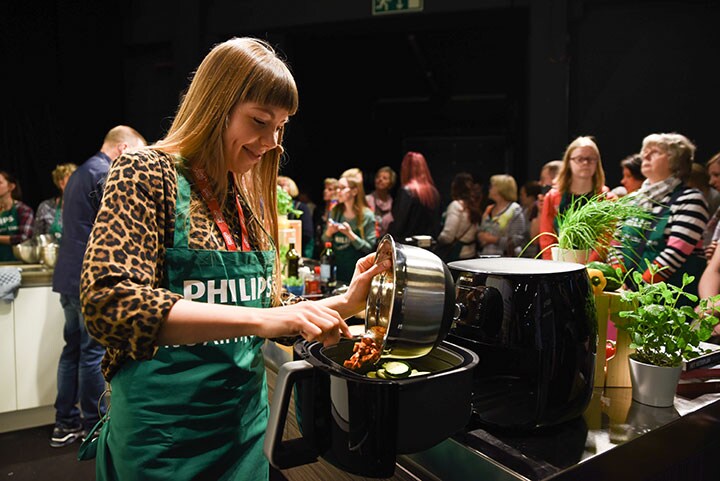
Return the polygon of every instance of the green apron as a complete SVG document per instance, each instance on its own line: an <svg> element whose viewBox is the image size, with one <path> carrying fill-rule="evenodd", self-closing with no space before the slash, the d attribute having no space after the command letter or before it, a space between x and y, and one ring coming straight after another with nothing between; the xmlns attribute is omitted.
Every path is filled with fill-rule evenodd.
<svg viewBox="0 0 720 481"><path fill-rule="evenodd" d="M62 231L62 201L60 200L56 202L55 213L53 221L49 228L48 233L52 235L57 241L61 241Z"/></svg>
<svg viewBox="0 0 720 481"><path fill-rule="evenodd" d="M16 235L19 231L19 217L17 208L17 204L13 202L12 207L8 210L0 213L0 235ZM17 260L13 254L11 245L2 244L0 247L0 262L13 261Z"/></svg>
<svg viewBox="0 0 720 481"><path fill-rule="evenodd" d="M270 467L262 451L268 412L265 372L261 348L264 339L253 336L192 345L160 347L152 360L127 362L111 381L111 408L97 441L96 475L99 481L110 480L268 480ZM168 288L193 300L256 307L270 307L274 256L272 252L209 251L188 249L188 220L190 188L187 180L178 172L178 195L175 226L174 247L167 249L166 259Z"/></svg>
<svg viewBox="0 0 720 481"><path fill-rule="evenodd" d="M622 251L625 267L629 270L636 269L643 273L647 268L646 260L651 262L665 249L667 245L664 233L670 216L670 206L677 199L684 189L681 185L671 195L670 200L653 222L646 228L626 224L621 231L621 237L623 246ZM685 292L697 295L699 280L706 266L706 258L691 254L687 258L684 264L667 279L666 283L678 286L682 286L682 277L685 272L695 277L694 281L685 288ZM682 297L678 305L688 305L686 298ZM628 283L628 287L634 287L632 283Z"/></svg>

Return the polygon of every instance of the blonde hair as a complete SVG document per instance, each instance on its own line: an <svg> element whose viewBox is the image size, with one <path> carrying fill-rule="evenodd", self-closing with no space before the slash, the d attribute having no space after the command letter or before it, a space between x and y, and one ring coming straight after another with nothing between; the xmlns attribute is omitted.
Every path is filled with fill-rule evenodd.
<svg viewBox="0 0 720 481"><path fill-rule="evenodd" d="M293 198L297 197L299 194L299 190L296 184L291 177L283 176L278 176L277 181L281 188L285 184L288 190L287 191L289 195Z"/></svg>
<svg viewBox="0 0 720 481"><path fill-rule="evenodd" d="M349 187L357 190L352 209L356 217L358 226L361 226L364 216L364 209L370 209L366 201L364 189L362 181L358 182L350 176L344 177L341 176L341 179L345 179ZM331 211L331 217L337 219L344 209L344 204L340 202L334 206ZM364 239L364 233L362 229L360 229L360 237Z"/></svg>
<svg viewBox="0 0 720 481"><path fill-rule="evenodd" d="M596 169L593 178L593 192L596 194L601 193L605 182L605 177L600 154L599 149L593 138L589 136L580 136L573 140L568 146L562 160L562 166L558 175L557 182L557 188L562 194L570 191L572 179L572 171L570 165L570 158L574 150L581 147L589 147L594 151L597 158Z"/></svg>
<svg viewBox="0 0 720 481"><path fill-rule="evenodd" d="M64 179L68 177L77 169L77 165L73 163L58 164L55 169L51 173L54 184L60 189L60 182Z"/></svg>
<svg viewBox="0 0 720 481"><path fill-rule="evenodd" d="M210 179L215 197L225 203L229 187L227 163L223 153L223 135L230 112L238 103L251 102L286 109L291 116L298 110L298 96L296 84L288 67L278 56L269 44L257 39L244 37L231 39L215 46L200 64L181 102L174 120L165 138L153 146L159 150L181 156L189 165L178 162L181 169L192 166L203 168ZM264 153L260 162L243 175L235 175L235 180L257 222L248 222L248 228L263 249L271 249L278 236L277 213L277 173L283 150L281 145L284 127L280 127L277 147ZM274 293L275 302L279 303L279 288L281 284L278 253L276 249Z"/></svg>
<svg viewBox="0 0 720 481"><path fill-rule="evenodd" d="M652 145L657 146L668 154L669 167L673 175L685 182L690 175L696 149L695 145L683 135L676 133L655 133L645 137L642 143L642 150L645 150L647 146Z"/></svg>
<svg viewBox="0 0 720 481"><path fill-rule="evenodd" d="M362 171L358 168L352 168L345 170L342 174L340 178L347 178L352 180L356 183L363 184L363 175Z"/></svg>
<svg viewBox="0 0 720 481"><path fill-rule="evenodd" d="M491 176L490 181L491 185L495 187L497 191L505 200L513 202L517 200L517 184L513 176L502 174Z"/></svg>

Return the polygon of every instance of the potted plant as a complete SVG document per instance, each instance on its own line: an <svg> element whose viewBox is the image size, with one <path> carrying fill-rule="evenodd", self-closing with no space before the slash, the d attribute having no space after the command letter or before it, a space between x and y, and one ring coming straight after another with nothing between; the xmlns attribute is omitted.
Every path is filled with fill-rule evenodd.
<svg viewBox="0 0 720 481"><path fill-rule="evenodd" d="M633 270L632 275L637 287L637 291L623 291L622 299L633 304L635 309L618 313L622 321L616 327L628 333L630 340L630 348L636 350L629 358L633 399L641 403L658 407L672 406L683 363L704 353L698 344L711 336L714 325L718 323L718 318L704 313L720 299L720 295L708 298L701 299L696 310L689 306L678 306L678 302L683 296L693 303L698 302L698 297L683 290L693 281L693 276L684 273L681 287L661 282L652 284L644 281L640 272ZM661 270L651 265L649 268L653 274Z"/></svg>
<svg viewBox="0 0 720 481"><path fill-rule="evenodd" d="M651 219L651 214L642 207L638 205L632 196L626 196L616 200L607 200L605 194L599 194L589 198L577 197L564 211L557 216L557 234L545 232L538 235L551 235L558 239L556 243L548 247L552 249L553 259L577 262L586 264L592 250L601 254L606 251L624 221L630 218L645 220Z"/></svg>

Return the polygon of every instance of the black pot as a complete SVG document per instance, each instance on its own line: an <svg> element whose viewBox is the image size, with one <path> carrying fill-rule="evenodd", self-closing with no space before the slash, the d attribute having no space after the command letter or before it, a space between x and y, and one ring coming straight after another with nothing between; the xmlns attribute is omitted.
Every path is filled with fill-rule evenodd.
<svg viewBox="0 0 720 481"><path fill-rule="evenodd" d="M372 379L343 368L341 363L351 356L354 340L345 339L335 346L324 347L318 343L299 342L294 347L296 360L282 365L278 374L265 441L264 452L274 467L283 469L313 462L319 456L344 471L368 477L390 477L394 472L396 455L418 452L429 448L465 427L471 415L472 370L478 362L477 354L444 341L425 356L411 361L414 368L431 374L397 380ZM303 438L281 441L293 386L296 386L296 411Z"/></svg>
<svg viewBox="0 0 720 481"><path fill-rule="evenodd" d="M515 258L487 258L454 262L448 265L456 277L456 299L458 306L456 321L447 339L472 350L479 355L480 361L474 374L473 419L481 424L513 429L526 429L557 424L581 415L589 403L592 394L597 343L597 320L595 304L585 266L573 263Z"/></svg>

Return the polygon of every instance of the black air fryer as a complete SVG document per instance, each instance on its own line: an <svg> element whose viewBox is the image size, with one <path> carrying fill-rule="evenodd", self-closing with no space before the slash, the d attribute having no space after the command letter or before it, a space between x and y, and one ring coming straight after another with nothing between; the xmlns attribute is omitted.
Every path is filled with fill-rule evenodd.
<svg viewBox="0 0 720 481"><path fill-rule="evenodd" d="M597 325L595 305L585 267L580 264L520 258L486 258L453 262L448 265L456 278L456 321L447 340L478 353L480 361L474 372L473 391L473 421L481 425L510 429L526 430L560 423L582 415L592 395L597 344Z"/></svg>

